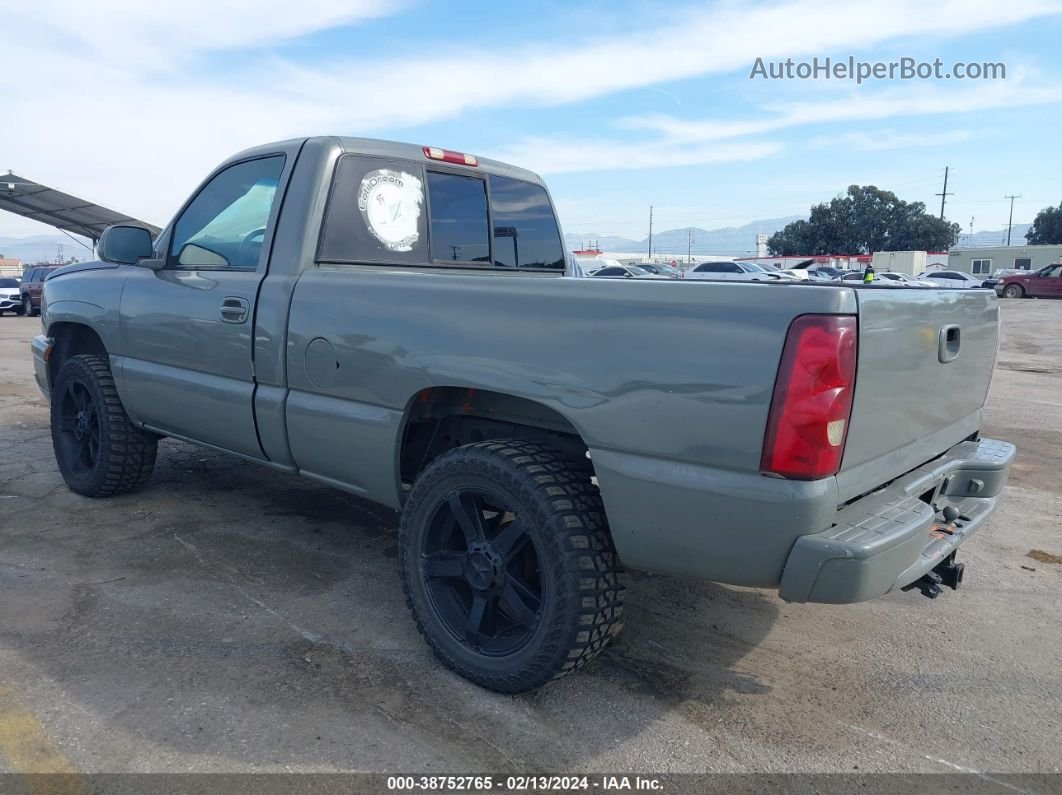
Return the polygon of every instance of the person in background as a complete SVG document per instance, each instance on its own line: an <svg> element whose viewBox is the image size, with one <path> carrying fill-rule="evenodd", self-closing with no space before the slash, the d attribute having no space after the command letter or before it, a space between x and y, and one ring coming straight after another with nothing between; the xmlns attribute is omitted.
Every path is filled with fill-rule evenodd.
<svg viewBox="0 0 1062 795"><path fill-rule="evenodd" d="M873 281L875 276L875 272L871 264L868 264L864 272L863 281L864 284L871 284Z"/></svg>

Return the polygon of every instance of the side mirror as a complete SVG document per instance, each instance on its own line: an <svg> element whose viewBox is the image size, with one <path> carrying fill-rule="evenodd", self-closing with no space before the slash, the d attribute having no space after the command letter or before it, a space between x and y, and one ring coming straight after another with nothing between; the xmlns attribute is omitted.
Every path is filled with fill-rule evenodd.
<svg viewBox="0 0 1062 795"><path fill-rule="evenodd" d="M104 230L97 244L97 256L102 260L109 262L122 264L135 265L142 259L150 259L153 255L152 237L150 231L144 227L129 225L112 225Z"/></svg>

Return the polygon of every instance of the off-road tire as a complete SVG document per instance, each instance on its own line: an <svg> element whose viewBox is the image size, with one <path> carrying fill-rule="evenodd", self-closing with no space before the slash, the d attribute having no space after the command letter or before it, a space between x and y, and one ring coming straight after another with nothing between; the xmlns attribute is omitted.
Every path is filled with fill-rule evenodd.
<svg viewBox="0 0 1062 795"><path fill-rule="evenodd" d="M1003 291L1003 297L1008 298L1023 298L1025 294L1023 287L1019 285L1012 284L1006 286Z"/></svg>
<svg viewBox="0 0 1062 795"><path fill-rule="evenodd" d="M26 316L32 317L38 315L40 310L35 310L32 305L32 301L28 295L24 295L22 303L23 313Z"/></svg>
<svg viewBox="0 0 1062 795"><path fill-rule="evenodd" d="M537 688L588 664L622 628L622 570L609 533L600 493L590 479L586 463L570 461L558 451L541 443L512 440L496 440L467 445L447 452L430 463L415 481L401 516L399 539L400 574L407 603L419 630L439 660L456 673L488 689L504 693L519 693ZM434 507L456 488L490 487L510 500L527 527L543 568L549 567L551 575L543 580L541 618L527 645L504 657L488 656L469 647L445 628L428 596L420 549Z"/></svg>
<svg viewBox="0 0 1062 795"><path fill-rule="evenodd" d="M99 498L124 494L142 485L149 477L153 469L157 452L157 436L134 426L125 411L115 386L107 358L88 354L70 357L61 365L52 390L51 413L51 430L55 455L61 474L70 489L87 497ZM60 401L71 382L78 382L87 389L98 417L99 433L99 454L90 471L78 473L62 453L60 437Z"/></svg>

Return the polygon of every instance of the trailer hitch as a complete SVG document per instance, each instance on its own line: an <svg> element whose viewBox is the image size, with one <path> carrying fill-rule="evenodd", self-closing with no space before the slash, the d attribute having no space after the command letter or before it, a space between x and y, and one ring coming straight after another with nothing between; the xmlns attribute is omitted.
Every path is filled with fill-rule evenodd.
<svg viewBox="0 0 1062 795"><path fill-rule="evenodd" d="M949 556L942 560L934 569L908 585L901 588L902 592L917 588L921 594L933 600L940 595L943 585L957 591L964 578L964 564L955 562L956 553L952 552Z"/></svg>

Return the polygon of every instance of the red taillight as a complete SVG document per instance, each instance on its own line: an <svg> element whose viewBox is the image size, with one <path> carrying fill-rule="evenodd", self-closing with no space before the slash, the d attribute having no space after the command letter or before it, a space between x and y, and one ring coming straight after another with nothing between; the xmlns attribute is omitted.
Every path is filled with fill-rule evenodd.
<svg viewBox="0 0 1062 795"><path fill-rule="evenodd" d="M794 320L789 329L774 390L761 462L761 471L793 479L812 480L835 475L840 468L853 400L857 350L857 319L853 316L823 315L805 315Z"/></svg>
<svg viewBox="0 0 1062 795"><path fill-rule="evenodd" d="M433 147L423 147L424 155L430 159L451 163L475 167L479 165L478 160L475 156L454 151Z"/></svg>

